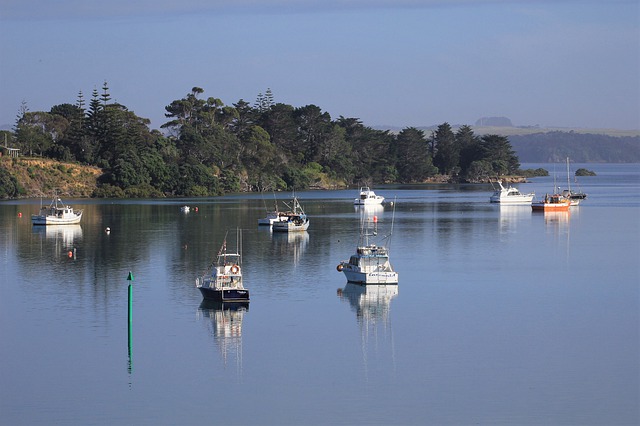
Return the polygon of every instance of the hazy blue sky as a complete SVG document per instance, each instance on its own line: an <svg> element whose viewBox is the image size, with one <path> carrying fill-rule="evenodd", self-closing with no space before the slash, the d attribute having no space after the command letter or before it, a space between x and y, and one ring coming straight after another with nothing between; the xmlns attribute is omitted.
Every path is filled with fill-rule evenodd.
<svg viewBox="0 0 640 426"><path fill-rule="evenodd" d="M640 4L639 0L579 1L460 0L456 1L414 0L99 0L0 0L0 124L13 124L24 99L30 111L47 110L55 104L74 103L81 89L86 99L107 80L112 98L142 117L150 118L155 129L165 122L164 107L196 86L205 89L204 97L218 97L228 106L242 99L253 104L258 94L271 88L276 101L297 107L314 104L335 117L359 117L365 125L421 126L444 123L472 124L481 116L508 116L515 125L634 129L640 128Z"/></svg>

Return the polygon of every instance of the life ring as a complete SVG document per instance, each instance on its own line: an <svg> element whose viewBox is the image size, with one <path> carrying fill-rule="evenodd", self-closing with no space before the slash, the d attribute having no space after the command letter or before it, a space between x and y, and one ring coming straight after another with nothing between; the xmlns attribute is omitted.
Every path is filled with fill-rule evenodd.
<svg viewBox="0 0 640 426"><path fill-rule="evenodd" d="M344 268L342 263L340 264L338 264L336 269L337 269L338 272L341 272L343 269Z"/></svg>
<svg viewBox="0 0 640 426"><path fill-rule="evenodd" d="M230 269L231 273L236 274L239 272L239 266L236 264L234 264Z"/></svg>

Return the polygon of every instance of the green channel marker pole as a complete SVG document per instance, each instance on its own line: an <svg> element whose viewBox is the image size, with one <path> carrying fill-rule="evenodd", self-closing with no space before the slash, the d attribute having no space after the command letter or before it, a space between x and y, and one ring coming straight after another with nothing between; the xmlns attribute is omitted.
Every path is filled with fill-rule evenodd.
<svg viewBox="0 0 640 426"><path fill-rule="evenodd" d="M132 272L130 270L127 280L129 281L128 290L128 344L129 366L129 373L132 369L132 310L133 288L132 283L134 279Z"/></svg>

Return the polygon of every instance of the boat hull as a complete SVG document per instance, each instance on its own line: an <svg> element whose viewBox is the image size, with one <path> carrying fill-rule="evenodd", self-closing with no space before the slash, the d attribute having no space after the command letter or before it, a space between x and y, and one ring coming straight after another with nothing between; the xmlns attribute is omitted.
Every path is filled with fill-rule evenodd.
<svg viewBox="0 0 640 426"><path fill-rule="evenodd" d="M384 202L384 198L380 197L382 198L370 199L364 199L366 200L356 199L354 201L354 205L380 205Z"/></svg>
<svg viewBox="0 0 640 426"><path fill-rule="evenodd" d="M33 225L68 225L79 224L82 217L82 212L71 217L61 217L46 215L32 215L31 219Z"/></svg>
<svg viewBox="0 0 640 426"><path fill-rule="evenodd" d="M564 212L569 211L570 207L570 201L565 203L558 204L542 203L534 203L531 205L532 211L537 212Z"/></svg>
<svg viewBox="0 0 640 426"><path fill-rule="evenodd" d="M398 284L398 273L394 271L382 271L368 272L368 273L349 270L347 267L342 271L345 275L348 282L360 284Z"/></svg>
<svg viewBox="0 0 640 426"><path fill-rule="evenodd" d="M249 302L249 291L246 289L218 289L202 287L198 287L204 299L209 300L223 302Z"/></svg>
<svg viewBox="0 0 640 426"><path fill-rule="evenodd" d="M274 222L272 225L272 230L275 232L293 232L306 231L309 226L309 222L307 221L302 224L298 225L292 222L287 222L281 221L283 222Z"/></svg>
<svg viewBox="0 0 640 426"><path fill-rule="evenodd" d="M507 205L530 205L534 197L534 194L525 194L527 195L511 196L494 196L496 195L490 197L490 202L495 203Z"/></svg>

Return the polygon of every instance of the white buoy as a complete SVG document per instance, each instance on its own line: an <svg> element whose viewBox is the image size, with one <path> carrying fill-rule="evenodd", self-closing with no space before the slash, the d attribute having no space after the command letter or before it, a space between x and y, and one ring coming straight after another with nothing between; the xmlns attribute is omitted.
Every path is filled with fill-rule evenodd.
<svg viewBox="0 0 640 426"><path fill-rule="evenodd" d="M105 233L109 234L111 231L110 227L106 227L105 232Z"/></svg>

